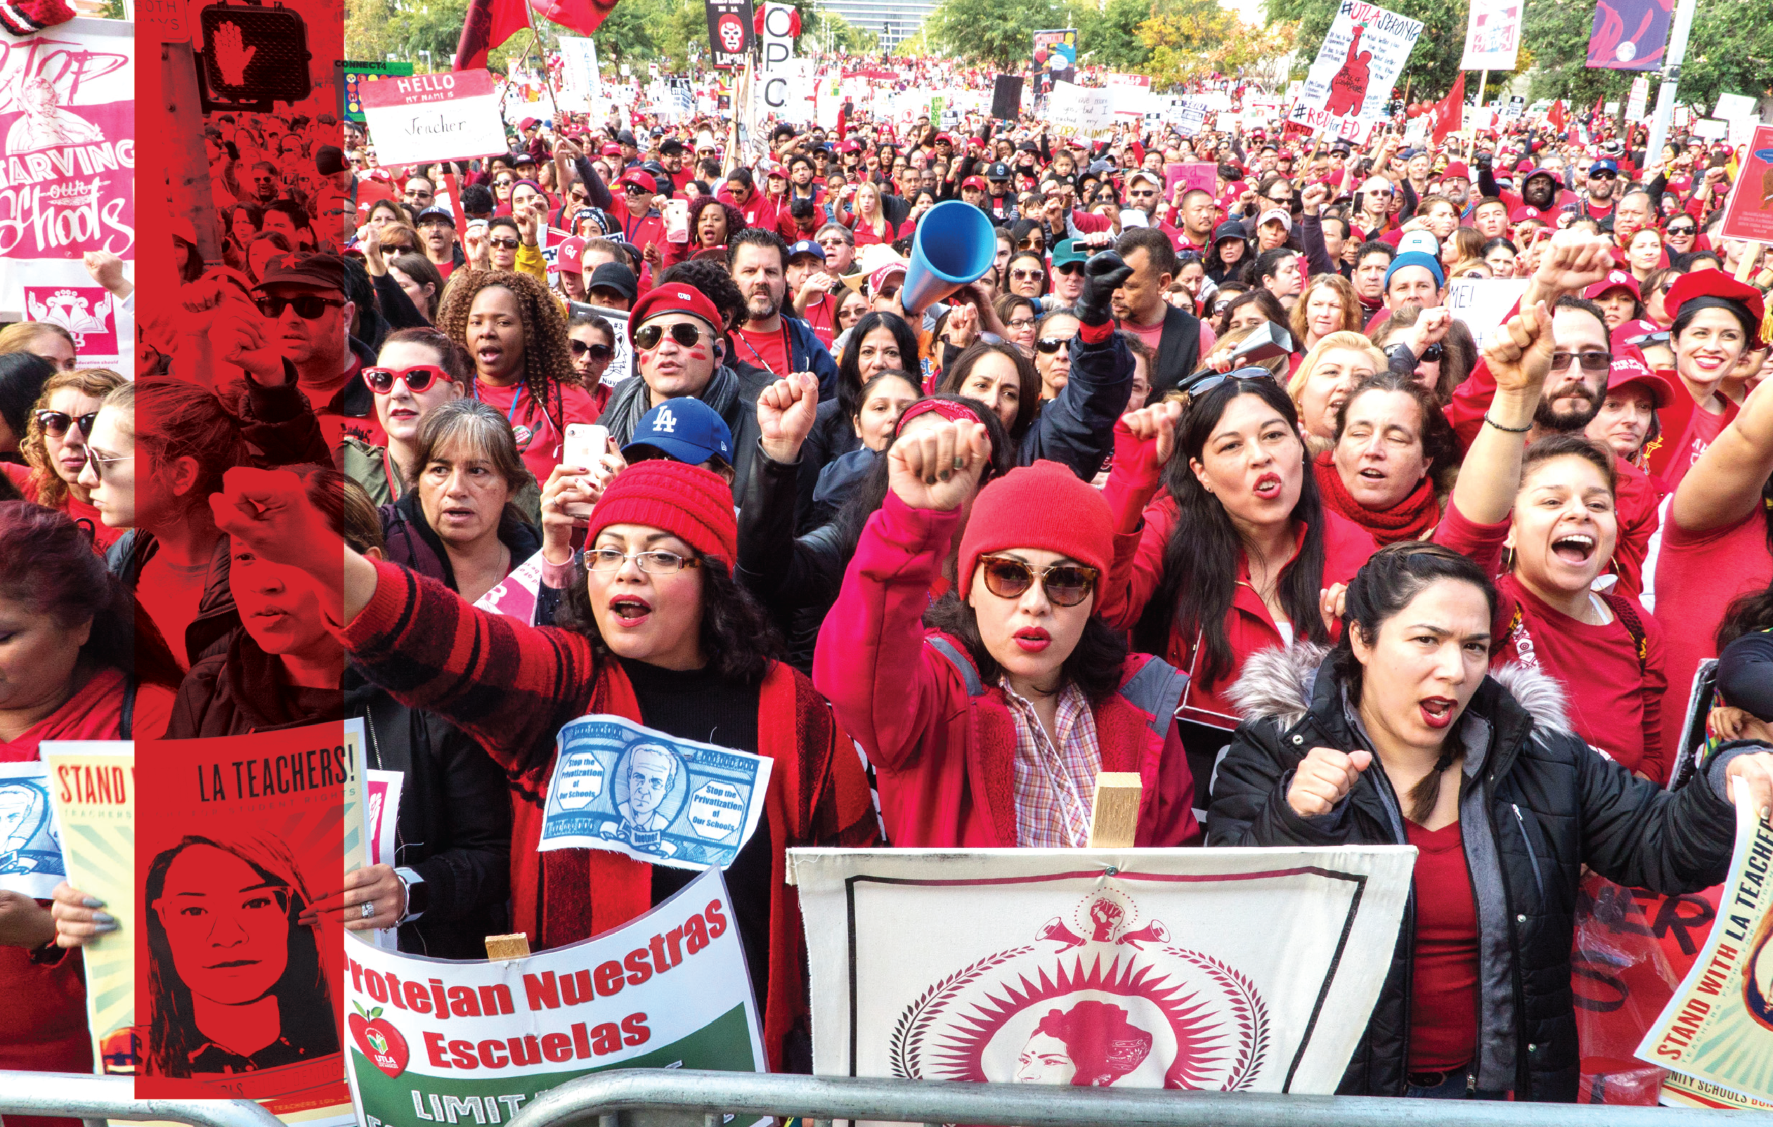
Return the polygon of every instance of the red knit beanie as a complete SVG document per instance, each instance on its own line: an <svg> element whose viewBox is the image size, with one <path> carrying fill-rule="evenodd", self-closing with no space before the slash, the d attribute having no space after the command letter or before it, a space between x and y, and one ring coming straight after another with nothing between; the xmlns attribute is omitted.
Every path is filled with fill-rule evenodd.
<svg viewBox="0 0 1773 1127"><path fill-rule="evenodd" d="M736 558L737 528L731 489L722 477L706 469L663 459L651 459L628 466L611 480L593 510L586 541L590 546L603 528L619 524L636 524L657 528L674 535L706 557L717 558L731 566Z"/></svg>
<svg viewBox="0 0 1773 1127"><path fill-rule="evenodd" d="M1038 549L1056 552L1105 573L1111 561L1113 544L1111 511L1099 492L1058 462L1043 460L1016 469L987 485L976 498L962 538L958 572L960 597L967 598L979 556L1012 549Z"/></svg>

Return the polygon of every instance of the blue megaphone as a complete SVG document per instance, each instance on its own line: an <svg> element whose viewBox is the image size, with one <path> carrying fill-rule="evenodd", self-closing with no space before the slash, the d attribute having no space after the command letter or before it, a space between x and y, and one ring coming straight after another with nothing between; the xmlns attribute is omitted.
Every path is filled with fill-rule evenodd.
<svg viewBox="0 0 1773 1127"><path fill-rule="evenodd" d="M911 255L901 296L901 303L908 313L918 314L931 304L949 296L960 287L976 281L992 268L996 254L996 231L982 210L962 201L951 200L936 205L929 210L916 228Z"/></svg>

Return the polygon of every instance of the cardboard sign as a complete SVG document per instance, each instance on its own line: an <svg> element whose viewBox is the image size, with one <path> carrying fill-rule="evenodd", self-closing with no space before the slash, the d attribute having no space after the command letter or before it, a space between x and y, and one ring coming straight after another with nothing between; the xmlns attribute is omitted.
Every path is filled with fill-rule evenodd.
<svg viewBox="0 0 1773 1127"><path fill-rule="evenodd" d="M956 850L791 850L791 881L799 888L811 969L815 1074L979 1082L1088 1083L1129 1087L1324 1094L1334 1092L1363 1031L1391 962L1416 851L1411 846L1324 849Z"/></svg>
<svg viewBox="0 0 1773 1127"><path fill-rule="evenodd" d="M679 1068L759 1072L767 1069L758 1013L731 902L719 873L710 871L632 922L593 939L509 961L448 961L384 951L349 940L344 977L350 1085L360 1124L495 1124L509 1121L538 1095L579 1076L612 1068Z"/></svg>
<svg viewBox="0 0 1773 1127"><path fill-rule="evenodd" d="M1057 137L1091 139L1111 130L1114 116L1112 94L1106 89L1081 87L1069 82L1057 82L1053 86L1048 105L1048 121Z"/></svg>
<svg viewBox="0 0 1773 1127"><path fill-rule="evenodd" d="M745 60L754 42L754 13L752 0L706 0L706 17L712 64L717 69L729 69L740 66ZM622 64L621 72L625 77L629 71L628 64Z"/></svg>
<svg viewBox="0 0 1773 1127"><path fill-rule="evenodd" d="M1361 142L1382 119L1397 78L1423 28L1423 23L1358 0L1342 0L1289 119L1316 132Z"/></svg>
<svg viewBox="0 0 1773 1127"><path fill-rule="evenodd" d="M1173 198L1179 184L1186 190L1200 189L1216 195L1217 167L1214 163L1194 162L1190 163L1172 163L1164 165L1166 198Z"/></svg>
<svg viewBox="0 0 1773 1127"><path fill-rule="evenodd" d="M1736 787L1736 841L1731 867L1719 902L1718 917L1696 962L1638 1047L1637 1055L1647 1062L1675 1070L1746 1098L1773 1101L1773 910L1773 828L1760 818L1746 786ZM1691 785L1710 785L1704 779Z"/></svg>
<svg viewBox="0 0 1773 1127"><path fill-rule="evenodd" d="M1465 324L1481 349L1498 333L1509 309L1520 299L1526 287L1527 279L1460 278L1448 284L1446 307L1454 317Z"/></svg>
<svg viewBox="0 0 1773 1127"><path fill-rule="evenodd" d="M993 119L1014 121L1019 117L1024 81L1023 75L999 75L995 77L990 113Z"/></svg>
<svg viewBox="0 0 1773 1127"><path fill-rule="evenodd" d="M376 142L378 161L386 167L479 157L510 151L499 112L499 98L492 76L484 70L448 72L382 80L366 85L363 91L363 112Z"/></svg>
<svg viewBox="0 0 1773 1127"><path fill-rule="evenodd" d="M1644 120L1649 86L1649 79L1641 75L1633 79L1627 104L1627 120L1636 122Z"/></svg>
<svg viewBox="0 0 1773 1127"><path fill-rule="evenodd" d="M1728 121L1749 117L1756 112L1757 100L1750 96L1725 93L1720 95L1713 117Z"/></svg>

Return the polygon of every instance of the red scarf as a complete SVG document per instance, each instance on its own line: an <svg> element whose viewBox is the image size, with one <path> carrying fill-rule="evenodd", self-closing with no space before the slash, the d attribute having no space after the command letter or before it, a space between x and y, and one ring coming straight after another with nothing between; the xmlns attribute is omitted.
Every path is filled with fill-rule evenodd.
<svg viewBox="0 0 1773 1127"><path fill-rule="evenodd" d="M1332 460L1332 452L1326 451L1317 456L1313 464L1324 505L1366 529L1382 547L1397 541L1425 538L1439 521L1440 507L1430 479L1426 476L1399 502L1387 510L1374 510L1364 506L1348 493Z"/></svg>

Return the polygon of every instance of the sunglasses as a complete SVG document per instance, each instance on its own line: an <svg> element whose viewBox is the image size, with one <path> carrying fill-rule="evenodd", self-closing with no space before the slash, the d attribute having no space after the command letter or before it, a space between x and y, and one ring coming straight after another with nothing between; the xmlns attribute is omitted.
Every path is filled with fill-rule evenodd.
<svg viewBox="0 0 1773 1127"><path fill-rule="evenodd" d="M1038 270L1011 270L1011 278L1018 280L1028 280L1039 281L1044 279L1045 275L1044 271Z"/></svg>
<svg viewBox="0 0 1773 1127"><path fill-rule="evenodd" d="M1264 379L1274 382L1276 378L1273 373L1264 368L1250 366L1236 369L1227 373L1211 375L1181 386L1189 403L1228 381L1236 380L1240 381Z"/></svg>
<svg viewBox="0 0 1773 1127"><path fill-rule="evenodd" d="M647 324L635 331L633 340L636 346L644 351L649 351L659 345L667 331L675 342L683 347L693 347L703 338L703 330L686 323L679 322L668 327L657 324Z"/></svg>
<svg viewBox="0 0 1773 1127"><path fill-rule="evenodd" d="M67 413L49 410L40 410L34 415L40 427L47 436L60 438L68 433L71 427L77 426L83 435L90 436L97 415L96 411L78 416L71 416Z"/></svg>
<svg viewBox="0 0 1773 1127"><path fill-rule="evenodd" d="M624 192L629 195L649 195L656 194L641 186L632 184L624 185Z"/></svg>
<svg viewBox="0 0 1773 1127"><path fill-rule="evenodd" d="M1669 226L1665 232L1670 236L1684 236L1696 234L1697 228L1694 226Z"/></svg>
<svg viewBox="0 0 1773 1127"><path fill-rule="evenodd" d="M614 351L613 346L602 344L590 344L577 340L570 340L569 345L572 355L576 357L588 354L593 361L606 361L613 357Z"/></svg>
<svg viewBox="0 0 1773 1127"><path fill-rule="evenodd" d="M1444 348L1443 344L1437 342L1428 346L1422 354L1419 359L1428 362L1439 362L1444 356Z"/></svg>
<svg viewBox="0 0 1773 1127"><path fill-rule="evenodd" d="M1554 352L1551 358L1550 367L1552 371L1563 371L1569 368L1573 360L1578 362L1582 370L1590 372L1600 372L1609 370L1612 358L1609 351L1586 351L1578 354L1563 352Z"/></svg>
<svg viewBox="0 0 1773 1127"><path fill-rule="evenodd" d="M1065 263L1067 264L1056 265L1054 269L1056 273L1067 275L1083 272L1083 264L1077 262Z"/></svg>
<svg viewBox="0 0 1773 1127"><path fill-rule="evenodd" d="M1077 564L1061 563L1036 571L1022 561L1007 556L983 556L980 560L984 585L992 595L1006 599L1017 599L1027 592L1038 579L1048 600L1056 607L1073 607L1082 603L1092 592L1100 573L1098 569Z"/></svg>
<svg viewBox="0 0 1773 1127"><path fill-rule="evenodd" d="M1038 351L1044 354L1054 354L1060 350L1069 348L1070 338L1054 337L1045 337L1037 340L1035 346Z"/></svg>
<svg viewBox="0 0 1773 1127"><path fill-rule="evenodd" d="M255 304L263 316L274 320L280 318L287 307L293 307L299 318L310 321L318 319L328 307L341 307L346 303L341 299L326 298L315 294L303 294L292 297L264 296L256 298Z"/></svg>
<svg viewBox="0 0 1773 1127"><path fill-rule="evenodd" d="M520 241L517 239L506 237L500 238L491 238L487 240L490 247L506 250L516 250L521 246Z"/></svg>
<svg viewBox="0 0 1773 1127"><path fill-rule="evenodd" d="M375 394L389 394L396 378L403 380L410 391L415 394L424 392L436 382L450 380L450 376L436 365L417 365L400 369L381 367L370 367L362 370L362 378Z"/></svg>
<svg viewBox="0 0 1773 1127"><path fill-rule="evenodd" d="M105 476L105 467L113 464L134 460L134 455L102 457L92 448L88 446L86 458L86 466L92 469L95 476L102 482Z"/></svg>

